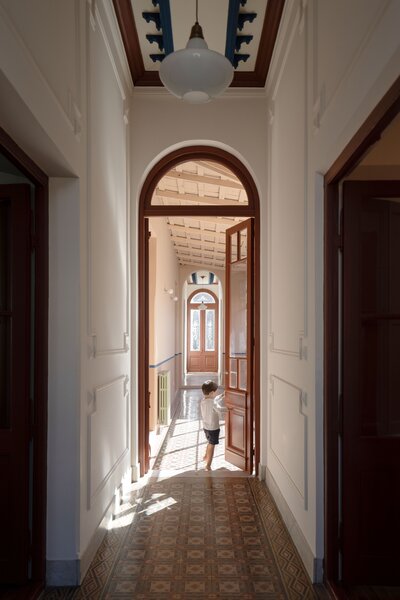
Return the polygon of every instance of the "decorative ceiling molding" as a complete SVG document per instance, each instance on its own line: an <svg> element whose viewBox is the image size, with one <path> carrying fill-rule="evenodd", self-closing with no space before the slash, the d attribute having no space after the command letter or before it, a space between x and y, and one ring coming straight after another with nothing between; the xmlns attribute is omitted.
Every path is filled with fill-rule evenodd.
<svg viewBox="0 0 400 600"><path fill-rule="evenodd" d="M257 55L255 67L253 71L236 71L231 86L235 88L264 88L280 23L284 6L286 0L268 0ZM162 87L158 71L146 71L145 68L136 25L130 0L113 0L113 3L133 81L135 87ZM252 37L230 34L235 40L235 48L240 47L242 43L249 43L249 39L237 39L243 37Z"/></svg>

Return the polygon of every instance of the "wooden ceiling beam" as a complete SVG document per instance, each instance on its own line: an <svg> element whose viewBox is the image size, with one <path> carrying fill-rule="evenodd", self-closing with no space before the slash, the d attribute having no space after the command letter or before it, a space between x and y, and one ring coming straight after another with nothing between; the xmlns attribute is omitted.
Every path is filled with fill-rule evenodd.
<svg viewBox="0 0 400 600"><path fill-rule="evenodd" d="M239 179L228 169L221 165L217 165L211 162L203 160L198 160L197 163L199 165L218 174L228 178L232 181L241 183Z"/></svg>
<svg viewBox="0 0 400 600"><path fill-rule="evenodd" d="M216 246L220 246L224 248L225 248L225 243L223 242L215 242L215 243L207 241L201 240L196 240L194 239L181 237L172 235L171 238L173 241L181 244L185 243L190 245L190 246L194 244L199 245L205 247L215 248Z"/></svg>
<svg viewBox="0 0 400 600"><path fill-rule="evenodd" d="M190 261L186 259L180 261L180 265L194 266L197 267L209 268L216 267L223 270L225 269L225 263L218 263L214 261L212 262L205 262L200 260L196 260Z"/></svg>
<svg viewBox="0 0 400 600"><path fill-rule="evenodd" d="M177 192L168 190L161 190L160 188L156 188L154 195L155 195L161 198L177 200L177 201L196 202L203 204L216 205L232 206L236 205L247 206L243 203L239 203L239 201L231 199L227 200L226 199L222 200L217 197L207 196L197 196L199 195L184 193L186 194L181 194Z"/></svg>
<svg viewBox="0 0 400 600"><path fill-rule="evenodd" d="M210 222L229 227L236 225L239 222L245 219L245 217L238 217L235 221L230 219L219 217L191 216L184 216L185 221L199 222ZM180 228L181 227L185 227L187 226L176 224L170 224L171 226ZM193 231L194 228L189 228L190 231ZM180 218L178 217L170 217L173 218Z"/></svg>
<svg viewBox="0 0 400 600"><path fill-rule="evenodd" d="M219 177L209 177L196 174L192 173L183 172L175 170L171 170L162 178L171 178L178 179L184 181L195 182L199 182L213 185L241 190L244 190L243 185L238 181L234 181L230 179L226 179L224 180Z"/></svg>
<svg viewBox="0 0 400 600"><path fill-rule="evenodd" d="M225 243L225 232L221 231L201 230L193 227L189 227L181 225L176 225L168 224L168 226L172 235L172 231L188 234L189 238L180 237L176 236L181 240L186 239L190 239L194 242L201 241L191 236L200 235L202 240L206 236L212 236L223 243Z"/></svg>
<svg viewBox="0 0 400 600"><path fill-rule="evenodd" d="M196 252L198 252L203 249L205 250L209 250L209 252L214 252L214 254L221 254L225 255L225 247L220 250L212 244L207 244L207 242L199 242L195 245L200 247L200 250L193 245L183 246L181 241L180 245L179 243L175 244L174 247L177 252L179 252L182 250L186 250ZM222 246L224 244L219 244Z"/></svg>

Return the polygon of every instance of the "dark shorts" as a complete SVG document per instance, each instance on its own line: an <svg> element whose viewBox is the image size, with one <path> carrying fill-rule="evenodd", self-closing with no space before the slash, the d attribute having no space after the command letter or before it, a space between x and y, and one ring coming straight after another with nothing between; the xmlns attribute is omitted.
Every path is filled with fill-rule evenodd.
<svg viewBox="0 0 400 600"><path fill-rule="evenodd" d="M210 430L204 429L204 431L206 438L208 442L209 443L213 445L218 445L219 443L219 439L220 429L214 430Z"/></svg>

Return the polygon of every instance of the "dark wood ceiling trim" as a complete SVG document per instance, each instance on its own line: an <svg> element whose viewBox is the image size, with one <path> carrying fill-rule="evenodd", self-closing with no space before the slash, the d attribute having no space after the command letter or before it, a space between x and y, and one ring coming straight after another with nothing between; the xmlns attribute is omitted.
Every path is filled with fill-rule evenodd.
<svg viewBox="0 0 400 600"><path fill-rule="evenodd" d="M131 0L113 0L113 4L121 34L134 86L142 78L145 72L143 60L141 52L139 40L137 32L131 3Z"/></svg>
<svg viewBox="0 0 400 600"><path fill-rule="evenodd" d="M254 71L236 71L230 87L263 87L265 84L284 8L285 0L268 0L261 37ZM154 86L158 87L162 85L157 71L146 71L144 65L131 4L131 0L113 0L113 2L133 81L135 86L146 87Z"/></svg>
<svg viewBox="0 0 400 600"><path fill-rule="evenodd" d="M255 68L255 73L256 77L260 83L260 86L264 86L266 81L279 28L284 7L285 0L269 0L267 5L263 28L260 40L259 48Z"/></svg>

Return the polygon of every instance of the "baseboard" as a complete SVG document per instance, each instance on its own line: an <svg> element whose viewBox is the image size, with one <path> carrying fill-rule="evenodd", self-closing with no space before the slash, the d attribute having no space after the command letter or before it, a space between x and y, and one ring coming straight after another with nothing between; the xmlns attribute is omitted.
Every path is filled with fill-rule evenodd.
<svg viewBox="0 0 400 600"><path fill-rule="evenodd" d="M46 560L46 586L55 586L59 587L64 586L77 586L80 582L80 561L76 559L74 560Z"/></svg>
<svg viewBox="0 0 400 600"><path fill-rule="evenodd" d="M132 482L136 482L139 481L140 477L140 465L139 463L135 463L131 468L131 480Z"/></svg>
<svg viewBox="0 0 400 600"><path fill-rule="evenodd" d="M269 470L263 465L259 465L259 478L265 481L268 488L271 493L283 520L308 574L313 583L321 583L323 580L323 562L321 558L315 557L307 541L277 484Z"/></svg>

